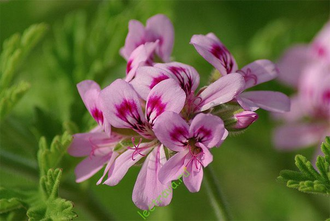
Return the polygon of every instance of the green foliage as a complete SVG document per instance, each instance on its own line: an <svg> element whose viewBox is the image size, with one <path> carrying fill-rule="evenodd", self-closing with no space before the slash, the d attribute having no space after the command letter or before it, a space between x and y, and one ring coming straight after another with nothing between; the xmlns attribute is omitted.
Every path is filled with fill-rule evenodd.
<svg viewBox="0 0 330 221"><path fill-rule="evenodd" d="M4 91L1 95L0 100L0 120L2 120L5 116L6 114L10 112L10 111L14 106L29 89L30 88L30 84L24 81L22 81L17 84Z"/></svg>
<svg viewBox="0 0 330 221"><path fill-rule="evenodd" d="M39 189L23 190L16 188L12 190L0 187L0 214L2 218L6 218L8 220L17 218L22 209L26 211L26 214L31 221L36 220L71 220L77 216L73 211L73 203L58 197L59 186L63 170L56 168L66 152L67 148L71 141L71 135L66 132L61 136L55 136L49 148L44 137L41 138L39 143L38 160L40 171Z"/></svg>
<svg viewBox="0 0 330 221"><path fill-rule="evenodd" d="M316 166L319 171L315 170L311 162L307 160L304 156L298 155L295 158L295 163L298 168L301 171L299 172L289 170L285 170L281 171L280 175L277 180L285 182L289 188L295 188L302 192L309 193L313 193L330 195L330 137L326 137L325 142L321 144L321 148L325 156L317 156Z"/></svg>
<svg viewBox="0 0 330 221"><path fill-rule="evenodd" d="M251 40L249 46L248 51L251 58L254 59L266 58L271 59L277 59L285 49L291 47L295 44L303 43L308 44L312 39L321 27L319 26L325 21L320 21L316 20L306 21L299 23L284 19L278 19L271 22L257 33Z"/></svg>
<svg viewBox="0 0 330 221"><path fill-rule="evenodd" d="M0 201L0 211L1 217L5 217L9 220L9 217L15 217L13 212L20 211L20 209L24 209L27 215L31 221L40 220L71 220L77 216L73 211L73 206L72 202L63 199L58 197L58 193L60 181L62 173L61 169L49 169L46 175L42 176L41 175L39 189L38 191L34 190L10 190L0 187L1 198Z"/></svg>
<svg viewBox="0 0 330 221"><path fill-rule="evenodd" d="M45 24L32 25L32 26L25 30L22 36L18 34L15 34L4 42L3 46L3 50L0 56L0 122L5 117L22 96L26 93L30 86L27 82L21 81L17 84L11 86L13 80L16 72L24 59L29 53L34 46L38 43L46 31L47 27Z"/></svg>
<svg viewBox="0 0 330 221"><path fill-rule="evenodd" d="M63 199L58 197L58 193L60 181L62 173L61 169L49 169L46 175L42 176L40 180L40 185L39 192L40 196L37 201L33 201L32 206L27 210L27 215L31 221L40 220L71 220L77 216L73 211L73 206L72 202Z"/></svg>
<svg viewBox="0 0 330 221"><path fill-rule="evenodd" d="M46 139L42 137L39 142L38 161L41 175L45 175L49 169L53 169L57 167L60 161L64 155L67 151L67 148L71 142L71 137L72 137L69 133L65 132L62 136L56 136L53 140L50 146L50 148L47 144Z"/></svg>

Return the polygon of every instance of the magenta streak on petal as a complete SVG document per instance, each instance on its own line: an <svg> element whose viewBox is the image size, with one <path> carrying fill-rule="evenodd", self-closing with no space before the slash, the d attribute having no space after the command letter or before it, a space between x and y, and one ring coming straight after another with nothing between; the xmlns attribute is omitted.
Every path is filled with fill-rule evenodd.
<svg viewBox="0 0 330 221"><path fill-rule="evenodd" d="M148 102L147 107L148 113L147 118L148 122L152 123L154 123L149 121L152 120L152 121L165 111L166 105L166 103L162 103L161 96L153 96L148 99ZM156 111L156 116L151 119L150 118L150 114Z"/></svg>
<svg viewBox="0 0 330 221"><path fill-rule="evenodd" d="M102 111L98 110L100 109L95 108L91 110L92 115L95 120L100 124L103 124L104 122L103 114Z"/></svg>
<svg viewBox="0 0 330 221"><path fill-rule="evenodd" d="M330 103L330 90L325 91L323 94L323 98L322 96L323 103L328 104Z"/></svg>
<svg viewBox="0 0 330 221"><path fill-rule="evenodd" d="M212 133L212 131L208 129L207 129L204 127L200 127L197 131L195 137L198 143L199 142L203 142L204 139L207 138L211 137Z"/></svg>
<svg viewBox="0 0 330 221"><path fill-rule="evenodd" d="M325 51L324 47L323 47L318 43L316 43L313 45L316 52L319 57L325 57L326 53L326 49Z"/></svg>
<svg viewBox="0 0 330 221"><path fill-rule="evenodd" d="M115 105L115 106L117 110L116 116L120 118L122 120L128 123L134 129L139 131L143 130L144 126L144 124L141 119L138 112L137 107L134 101L130 101L125 99L120 105ZM134 119L134 121L132 123L129 118L129 117Z"/></svg>
<svg viewBox="0 0 330 221"><path fill-rule="evenodd" d="M183 127L175 127L171 133L170 134L171 139L176 142L179 142L185 145L186 145L187 142L183 143L181 139L180 138L180 137L184 137L187 141L188 138L186 136L187 132L185 128Z"/></svg>
<svg viewBox="0 0 330 221"><path fill-rule="evenodd" d="M214 45L213 45L210 52L217 58L219 59L222 65L226 69L227 73L227 74L231 73L234 65L233 59L232 61L230 53L226 47L216 44Z"/></svg>
<svg viewBox="0 0 330 221"><path fill-rule="evenodd" d="M132 69L132 64L133 60L129 60L127 64L126 71L126 73L129 73Z"/></svg>
<svg viewBox="0 0 330 221"><path fill-rule="evenodd" d="M245 71L247 72L245 72L241 70L236 71L241 74L244 78L245 82L247 82L251 80L253 81L253 85L256 85L258 81L258 79L256 75L252 73L251 69L249 68Z"/></svg>
<svg viewBox="0 0 330 221"><path fill-rule="evenodd" d="M160 82L164 80L169 79L169 77L163 74L155 78L153 78L152 82L149 87L151 89Z"/></svg>
<svg viewBox="0 0 330 221"><path fill-rule="evenodd" d="M193 82L190 75L188 75L185 68L181 67L180 67L171 66L167 68L176 76L176 77L180 83L181 88L185 91L187 95L190 94ZM185 82L185 80L183 76L183 74L185 74L188 80L188 82Z"/></svg>

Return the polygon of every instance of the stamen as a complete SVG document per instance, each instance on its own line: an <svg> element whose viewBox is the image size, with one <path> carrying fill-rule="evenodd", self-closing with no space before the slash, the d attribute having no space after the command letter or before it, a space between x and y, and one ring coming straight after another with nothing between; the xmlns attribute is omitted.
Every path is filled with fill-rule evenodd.
<svg viewBox="0 0 330 221"><path fill-rule="evenodd" d="M141 145L142 139L141 137L139 141L139 142L136 146L135 141L135 137L132 137L131 139L133 146L134 147L128 147L128 149L133 150L135 150L132 155L132 160L135 161L134 157L137 153L138 154L144 157L145 156L147 155L145 155L140 152L148 147L143 148L139 148L140 143Z"/></svg>

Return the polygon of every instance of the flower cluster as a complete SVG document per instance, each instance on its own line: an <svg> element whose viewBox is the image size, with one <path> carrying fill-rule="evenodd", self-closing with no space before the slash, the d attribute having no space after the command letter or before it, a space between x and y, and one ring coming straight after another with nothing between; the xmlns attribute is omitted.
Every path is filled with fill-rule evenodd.
<svg viewBox="0 0 330 221"><path fill-rule="evenodd" d="M145 28L139 21L133 20L129 22L129 30L124 47L120 51L121 55L127 60L126 78L116 80L102 90L94 81L88 80L81 82L77 86L82 99L88 110L98 124L96 128L87 133L75 134L68 152L73 156L79 157L87 156L75 169L76 181L81 182L89 178L105 166L103 175L98 182L111 186L117 185L133 165L142 165L133 190L133 201L140 209L149 209L154 206L153 200L186 170L191 174L187 177L183 177L183 181L189 191L196 192L200 190L203 177L203 168L212 163L213 157L210 151L213 147L219 147L228 135L228 131L235 131L245 129L257 119L255 111L259 108L277 112L284 112L289 110L289 99L283 93L268 91L244 91L258 84L271 80L279 74L273 63L267 60L258 60L239 69L233 56L214 34L200 35L194 35L190 43L195 47L199 54L215 67L220 77L208 85L198 90L200 77L195 68L189 65L170 60L174 39L174 29L168 18L163 15L155 15L148 20ZM169 204L173 195L157 203L156 206L164 206Z"/></svg>
<svg viewBox="0 0 330 221"><path fill-rule="evenodd" d="M278 64L280 71L279 79L286 84L296 89L296 94L292 96L292 102L291 111L285 114L276 116L287 123L277 128L274 134L274 142L277 148L281 150L289 150L316 145L319 147L325 136L330 136L330 22L328 22L316 37L310 45L298 45L288 49L280 60ZM315 156L322 154L319 148Z"/></svg>

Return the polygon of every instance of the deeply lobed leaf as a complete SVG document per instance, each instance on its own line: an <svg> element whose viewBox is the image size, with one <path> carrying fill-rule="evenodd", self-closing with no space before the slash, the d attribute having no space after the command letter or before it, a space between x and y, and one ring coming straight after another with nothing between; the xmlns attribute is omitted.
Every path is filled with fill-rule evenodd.
<svg viewBox="0 0 330 221"><path fill-rule="evenodd" d="M298 168L300 172L292 171L288 170L284 170L280 172L280 176L278 177L278 181L286 182L287 186L290 188L295 188L302 192L311 193L325 194L330 195L330 160L329 162L330 156L330 137L326 137L324 142L321 146L323 152L326 156L318 156L316 164L318 171L314 169L313 165L303 156L299 155L295 157L296 162L295 163Z"/></svg>

